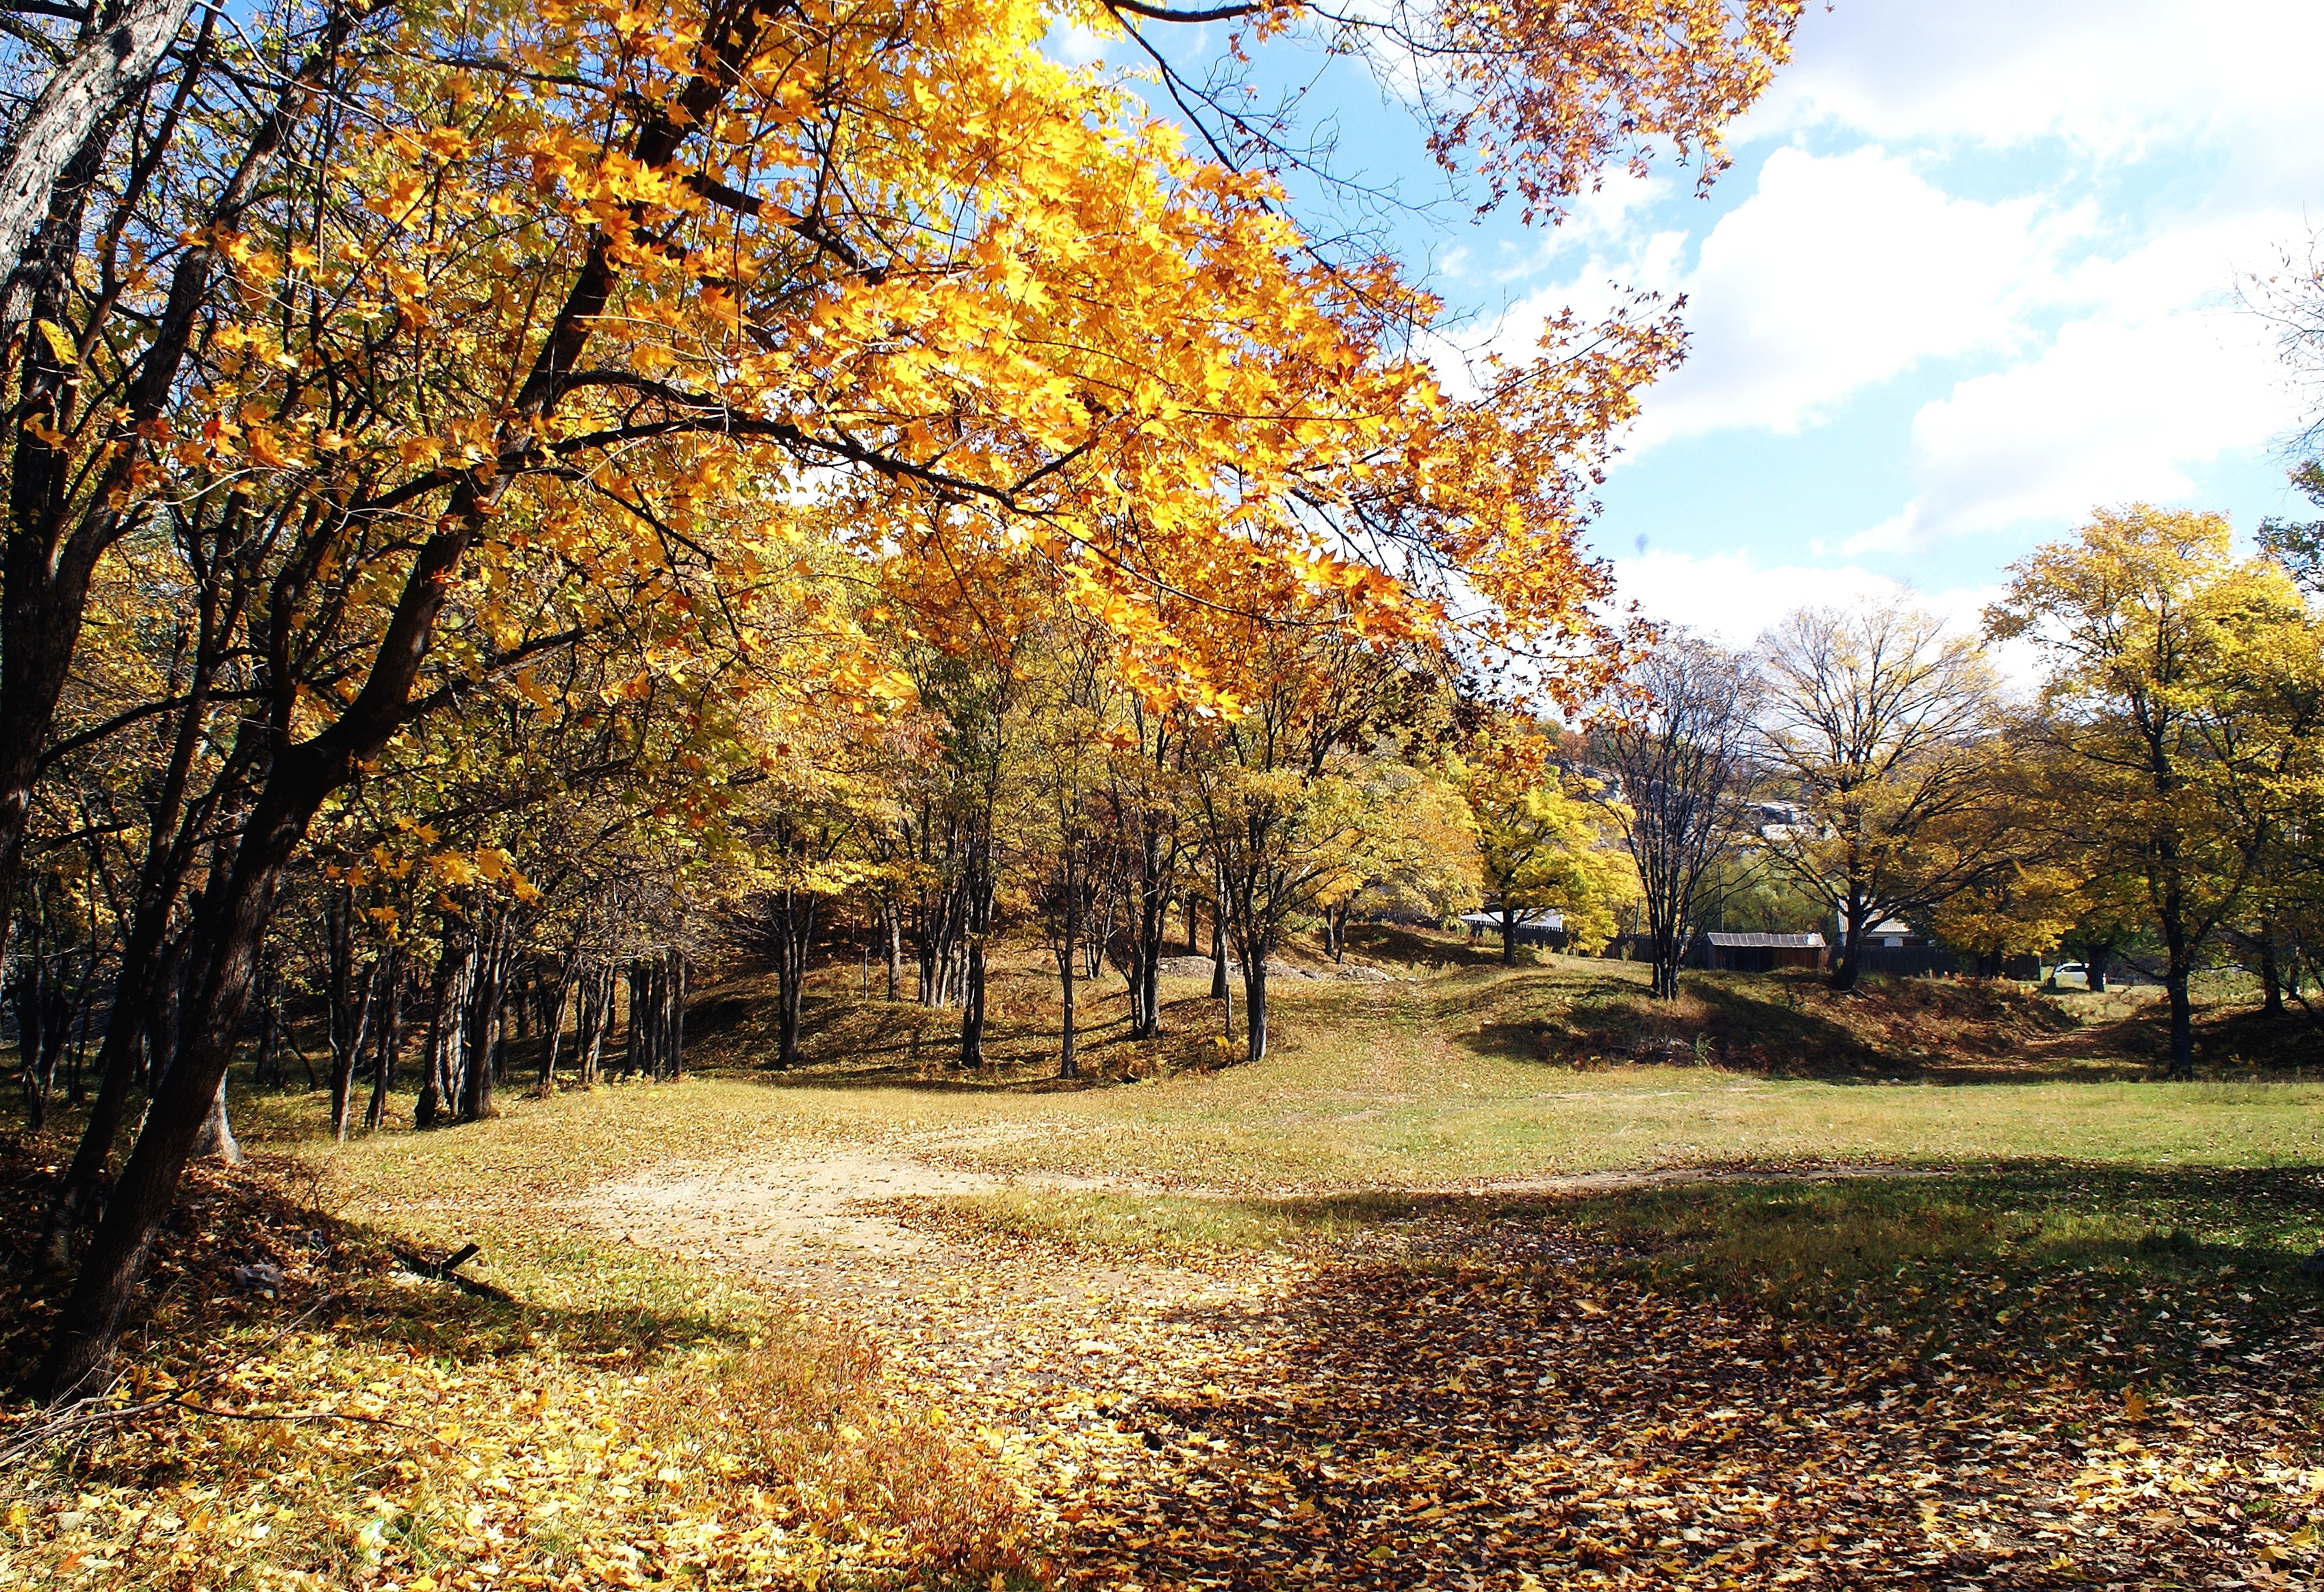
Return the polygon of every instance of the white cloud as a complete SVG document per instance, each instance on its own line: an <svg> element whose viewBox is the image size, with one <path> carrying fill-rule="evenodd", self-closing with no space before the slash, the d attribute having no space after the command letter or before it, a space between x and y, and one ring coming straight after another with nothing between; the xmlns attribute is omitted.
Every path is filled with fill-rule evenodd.
<svg viewBox="0 0 2324 1592"><path fill-rule="evenodd" d="M1054 25L1044 42L1044 48L1056 59L1073 66L1088 66L1100 61L1114 41L1079 22Z"/></svg>
<svg viewBox="0 0 2324 1592"><path fill-rule="evenodd" d="M1686 297L1690 352L1686 365L1652 391L1631 447L1739 426L1791 431L1823 419L1848 397L1931 358L2013 348L2025 342L2024 311L2068 240L2087 220L2080 212L2048 209L2034 196L1992 205L1948 196L1884 150L1868 147L1833 157L1780 148L1763 163L1753 195L1719 222L1703 241L1692 269L1682 269L1685 235L1665 229L1632 238L1627 256L1610 259L1599 251L1574 277L1518 304L1496 327L1493 344L1512 355L1527 351L1545 317L1569 306L1586 317L1604 312L1620 300L1617 281ZM1632 209L1621 204L1591 224L1598 242Z"/></svg>
<svg viewBox="0 0 2324 1592"><path fill-rule="evenodd" d="M1719 222L1703 243L1694 269L1674 285L1688 295L1689 363L1653 397L1639 432L1640 444L1743 425L1788 432L1825 419L1847 397L1931 359L2013 348L2026 341L2025 316L2068 238L2085 220L2075 213L2047 212L2033 196L1991 205L1949 196L1885 151L1871 146L1831 158L1781 148L1764 162L1754 195Z"/></svg>
<svg viewBox="0 0 2324 1592"><path fill-rule="evenodd" d="M2185 497L2198 469L2262 452L2302 419L2259 326L2229 308L2233 283L2324 217L2324 189L2312 154L2324 142L2324 103L2308 80L2324 49L2324 3L2255 0L2230 9L2170 0L1852 0L1806 13L1797 57L1738 134L1748 195L1704 233L1653 193L1623 193L1558 235L1557 283L1518 305L1495 327L1494 346L1524 353L1545 314L1569 305L1586 317L1619 302L1617 281L1687 296L1687 364L1648 394L1619 469L1655 472L1657 445L1700 435L1826 429L1816 444L1895 472L1895 513L1843 542L1847 557L1919 552L1963 534L2059 530L2100 502ZM1917 407L1907 435L1896 429L1897 399ZM1879 409L1851 401L1885 387Z"/></svg>
<svg viewBox="0 0 2324 1592"><path fill-rule="evenodd" d="M1756 565L1750 555L1742 551L1701 556L1652 549L1641 555L1613 560L1619 600L1636 603L1646 616L1702 632L1730 646L1745 646L1787 613L1804 606L1848 607L1904 599L1944 617L1950 625L1974 627L1981 609L1997 594L1983 588L1925 595L1888 576L1853 566Z"/></svg>
<svg viewBox="0 0 2324 1592"><path fill-rule="evenodd" d="M1960 586L1931 594L1858 566L1757 565L1742 551L1702 556L1651 551L1614 561L1618 600L1635 603L1649 619L1694 630L1730 648L1746 649L1785 615L1802 607L1846 607L1901 602L1938 615L1949 631L1970 636L1980 630L1984 608L2004 594L2001 584ZM2021 694L2038 686L2041 660L2027 643L2006 643L1989 653L2006 686Z"/></svg>
<svg viewBox="0 0 2324 1592"><path fill-rule="evenodd" d="M2288 415L2262 327L2229 312L2189 310L2139 322L2095 318L2070 323L2037 359L1956 383L1948 396L1923 407L1914 419L1910 468L1921 489L1898 515L1847 542L1849 555L1919 545L1939 538L1997 529L2028 520L2075 520L2100 503L2181 498L2194 489L2187 467L2213 461L2229 450L2262 446L2282 429Z"/></svg>
<svg viewBox="0 0 2324 1592"><path fill-rule="evenodd" d="M1741 129L1746 136L1835 124L1882 141L1950 141L2003 148L2054 137L2084 152L2120 158L2194 140L2215 141L2260 161L2307 161L2324 124L2324 106L2313 91L2313 62L2324 51L2324 9L2310 0L2240 0L2233 7L2173 0L1854 0L1829 10L1812 6L1803 17L1795 57Z"/></svg>

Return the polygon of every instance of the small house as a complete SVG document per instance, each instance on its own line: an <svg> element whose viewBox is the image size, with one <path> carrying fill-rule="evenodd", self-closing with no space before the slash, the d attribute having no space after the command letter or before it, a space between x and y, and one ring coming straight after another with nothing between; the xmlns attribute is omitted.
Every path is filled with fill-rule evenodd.
<svg viewBox="0 0 2324 1592"><path fill-rule="evenodd" d="M1708 932L1703 937L1708 941L1708 963L1711 969L1761 973L1783 970L1817 971L1823 966L1826 942L1820 933L1792 934Z"/></svg>
<svg viewBox="0 0 2324 1592"><path fill-rule="evenodd" d="M1517 945L1541 945L1562 950L1567 940L1563 913L1555 909L1530 908L1516 912L1513 939ZM1487 934L1499 937L1504 927L1499 911L1489 907L1463 914L1459 920L1468 931L1472 943Z"/></svg>

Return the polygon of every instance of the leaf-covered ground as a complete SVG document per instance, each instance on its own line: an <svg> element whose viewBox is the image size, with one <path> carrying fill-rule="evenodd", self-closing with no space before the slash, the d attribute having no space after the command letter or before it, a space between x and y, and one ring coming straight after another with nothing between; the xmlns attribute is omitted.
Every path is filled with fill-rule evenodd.
<svg viewBox="0 0 2324 1592"><path fill-rule="evenodd" d="M2324 1312L2266 1240L2309 1209L2315 1188L2300 1177L2163 1181L2024 1176L1941 1187L1937 1181L1698 1185L1594 1201L1508 1205L1490 1199L1314 1203L1132 1199L1037 1188L885 1203L921 1247L742 1246L722 1260L793 1283L890 1346L890 1376L975 1436L1031 1499L1062 1579L1085 1587L2059 1586L2274 1585L2315 1561L2312 1379ZM693 1213L663 1204L664 1229L711 1251L754 1229L747 1210L710 1201ZM2248 1247L2192 1236L2172 1215L2214 1221L2234 1211Z"/></svg>
<svg viewBox="0 0 2324 1592"><path fill-rule="evenodd" d="M0 1586L394 1590L626 1587L1757 1586L1959 1587L2307 1584L2324 1510L2315 1378L2324 1291L2293 1267L2323 1237L2324 1089L2247 1076L2181 1088L2055 1068L1943 1088L1633 1063L1610 1052L1577 1069L1540 1056L1527 1025L1606 1026L1631 997L1618 970L1419 968L1415 981L1287 989L1278 1049L1263 1067L1184 1073L1216 1010L1177 993L1168 1055L1101 1036L1091 1054L1116 1081L1065 1092L1041 1081L1037 985L1010 986L1020 1063L968 1079L876 1045L781 1080L753 1072L517 1100L494 1122L330 1146L311 1096L235 1096L254 1164L201 1175L161 1245L124 1382L73 1431L21 1405L0 1413ZM54 1296L23 1264L32 1212L68 1140L0 1140L1 1375L36 1349ZM1840 1015L1893 1051L1923 1021L2046 1020L2018 996L1876 991ZM512 1297L474 1297L407 1271L395 1254L481 1243L466 1270ZM1819 1016L1774 984L1706 986L1768 1033ZM825 1031L851 1045L908 1020L874 1003Z"/></svg>

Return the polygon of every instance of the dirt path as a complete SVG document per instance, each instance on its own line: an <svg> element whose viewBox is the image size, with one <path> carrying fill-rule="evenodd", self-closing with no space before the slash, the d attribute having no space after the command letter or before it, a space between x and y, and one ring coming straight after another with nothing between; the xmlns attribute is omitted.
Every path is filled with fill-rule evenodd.
<svg viewBox="0 0 2324 1592"><path fill-rule="evenodd" d="M2194 1396L2105 1456L2056 1436L2084 1407L2071 1383L2043 1386L2019 1367L1911 1366L1891 1343L1655 1293L1595 1264L1607 1257L1563 1226L1454 1205L1386 1224L1332 1254L1231 1254L1167 1266L1001 1238L909 1201L1000 1190L1109 1188L1094 1179L1017 1178L836 1147L828 1154L672 1172L600 1187L588 1219L638 1242L787 1289L809 1311L873 1335L899 1392L996 1457L1076 1588L1355 1587L1533 1592L1561 1585L2036 1588L2137 1583L2153 1566L2173 1563L2192 1585L2247 1566L2250 1543L2205 1541L2218 1517L2176 1511L2181 1480L2230 1465L2210 1401ZM1742 1180L1762 1173L1674 1170L1488 1182L1445 1193L1528 1195ZM1779 1173L1805 1181L1894 1173L1850 1165ZM2250 1395L2220 1384L2221 1413Z"/></svg>
<svg viewBox="0 0 2324 1592"><path fill-rule="evenodd" d="M907 1225L891 1213L897 1201L982 1193L1014 1187L1068 1192L1117 1187L1102 1180L1050 1174L1007 1176L836 1146L826 1153L706 1166L687 1166L600 1185L582 1209L586 1219L633 1243L775 1283L858 1322L904 1323L908 1336L926 1338L934 1310L976 1306L986 1316L1034 1311L1059 1321L1101 1323L1128 1311L1176 1308L1204 1293L1205 1276L1182 1268L1148 1265L1112 1265L1056 1259L1038 1267L1002 1267L989 1247L963 1245Z"/></svg>

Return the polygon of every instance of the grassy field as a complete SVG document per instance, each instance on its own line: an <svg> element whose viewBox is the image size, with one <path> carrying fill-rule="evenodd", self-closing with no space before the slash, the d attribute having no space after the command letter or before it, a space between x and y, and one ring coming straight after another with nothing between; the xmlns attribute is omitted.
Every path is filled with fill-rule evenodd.
<svg viewBox="0 0 2324 1592"><path fill-rule="evenodd" d="M711 987L696 1010L696 1076L509 1101L497 1121L329 1145L311 1095L235 1096L250 1166L204 1172L162 1244L127 1375L106 1409L69 1431L25 1408L10 1413L0 1584L183 1587L1186 1584L1239 1562L1249 1585L1835 1584L1957 1573L1984 1585L2100 1584L2143 1562L2269 1586L2315 1563L2317 1288L2294 1265L2323 1239L2324 1084L2241 1058L2297 1055L2301 1035L2215 1013L2203 1082L2153 1081L2153 1010L2127 1000L1930 980L1834 997L1808 980L1705 976L1670 1010L1646 1000L1638 968L1560 960L1504 970L1456 941L1379 933L1357 949L1385 980L1282 980L1276 1051L1261 1067L1229 1066L1200 983L1173 980L1160 1041L1122 1041L1117 994L1097 1001L1091 1082L1049 1081L1048 983L1028 957L997 980L994 1065L965 1076L944 1064L942 1015L858 999L853 969L822 975L805 1068L763 1072L765 1008L755 980ZM883 1199L863 1209L926 1246L897 1302L874 1304L613 1233L592 1218L611 1179L848 1155L983 1176L979 1192ZM991 1302L1030 1275L1140 1284L1094 1316ZM17 1236L67 1138L0 1144ZM18 1258L8 1277L9 1357L35 1351L51 1297ZM1824 1451L1849 1482L1803 1514L1751 1501ZM475 1295L412 1275L394 1256L480 1243ZM940 1344L1012 1344L1024 1385L952 1366ZM1191 1279L1265 1311L1195 1319L1174 1304ZM1701 1517L1672 1526L1660 1509L1687 1484ZM1310 1408L1277 1395L1333 1368ZM1102 1339L1146 1380L1087 1358ZM1427 1479L1435 1515L1395 1501ZM1951 1479L1904 1488L1908 1461Z"/></svg>
<svg viewBox="0 0 2324 1592"><path fill-rule="evenodd" d="M1948 1165L2046 1157L2124 1164L2256 1166L2324 1164L2324 1085L2298 1073L2218 1064L2193 1088L2154 1082L2146 1008L2125 998L2043 996L2015 987L1904 980L1840 998L1812 979L1701 974L1674 1010L1655 1010L1638 966L1567 958L1506 971L1456 941L1377 931L1366 952L1407 982L1283 981L1273 1003L1280 1034L1265 1067L1216 1066L1215 1009L1194 980L1167 982L1172 1021L1161 1043L1138 1047L1118 1039L1120 993L1093 1004L1102 1021L1090 1055L1111 1086L1047 1089L1048 979L1020 964L1001 980L1000 1065L978 1080L912 1060L908 1030L927 1018L915 1009L831 1007L816 1044L823 1061L776 1083L767 1111L792 1113L835 1135L918 1136L933 1152L981 1166L1286 1191L1390 1185L1417 1187L1652 1166L1865 1162ZM748 1055L752 1033L735 1022L714 1031L712 1054Z"/></svg>

